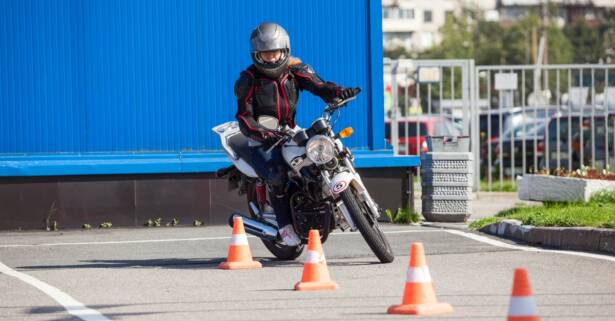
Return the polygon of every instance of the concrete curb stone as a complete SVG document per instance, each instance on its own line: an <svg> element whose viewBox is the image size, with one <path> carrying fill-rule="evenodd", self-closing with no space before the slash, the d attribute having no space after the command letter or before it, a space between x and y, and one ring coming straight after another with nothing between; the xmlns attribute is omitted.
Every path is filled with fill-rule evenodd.
<svg viewBox="0 0 615 321"><path fill-rule="evenodd" d="M508 219L488 225L480 229L481 232L497 236L549 247L570 250L577 250L608 253L615 254L615 230L611 229L580 227L538 227L522 225L521 221Z"/></svg>

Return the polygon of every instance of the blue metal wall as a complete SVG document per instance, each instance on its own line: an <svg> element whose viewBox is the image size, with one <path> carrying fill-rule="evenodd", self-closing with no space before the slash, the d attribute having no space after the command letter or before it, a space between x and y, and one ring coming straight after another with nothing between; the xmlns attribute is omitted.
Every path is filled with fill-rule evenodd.
<svg viewBox="0 0 615 321"><path fill-rule="evenodd" d="M209 129L216 124L233 118L236 108L232 89L239 72L250 64L248 45L249 32L259 23L268 20L282 24L290 32L293 54L314 67L323 78L348 86L362 86L366 91L343 115L339 126L352 124L356 134L347 142L354 147L376 149L383 148L380 1L359 0L261 1L228 0L224 1L172 0L56 0L52 1L2 0L0 4L0 155L29 154L136 152L166 151L171 152L218 150L220 145ZM323 103L306 92L300 99L299 125L306 125L319 114Z"/></svg>

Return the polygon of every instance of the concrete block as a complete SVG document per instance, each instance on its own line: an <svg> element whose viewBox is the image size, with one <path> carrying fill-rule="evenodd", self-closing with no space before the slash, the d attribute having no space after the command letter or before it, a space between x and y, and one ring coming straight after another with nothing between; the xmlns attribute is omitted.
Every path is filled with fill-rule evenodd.
<svg viewBox="0 0 615 321"><path fill-rule="evenodd" d="M530 200L529 188L528 183L528 179L524 179L523 176L518 176L517 179L518 196L520 200Z"/></svg>
<svg viewBox="0 0 615 321"><path fill-rule="evenodd" d="M600 246L600 234L598 230L594 228L583 228L579 227L577 228L569 228L563 229L562 233L561 244L561 248L566 249L576 250L593 251L598 251Z"/></svg>
<svg viewBox="0 0 615 321"><path fill-rule="evenodd" d="M532 227L528 232L523 235L523 240L529 243L538 245L542 245L544 241L545 235L544 237L545 232L544 230L533 227Z"/></svg>
<svg viewBox="0 0 615 321"><path fill-rule="evenodd" d="M584 201L588 201L595 192L606 189L611 190L615 189L615 181L598 180L567 177L562 177L543 175L535 175L529 174L524 176L520 183L523 185L519 187L519 197L524 200L543 201L558 201L563 202Z"/></svg>
<svg viewBox="0 0 615 321"><path fill-rule="evenodd" d="M424 212L422 213L426 220L432 222L465 222L469 218L470 214L448 214L428 213Z"/></svg>
<svg viewBox="0 0 615 321"><path fill-rule="evenodd" d="M539 229L542 233L543 237L542 244L546 246L557 248L561 248L561 242L564 228L550 227L547 227L543 228L536 228Z"/></svg>
<svg viewBox="0 0 615 321"><path fill-rule="evenodd" d="M615 230L607 229L601 229L600 232L599 251L608 253L615 254Z"/></svg>
<svg viewBox="0 0 615 321"><path fill-rule="evenodd" d="M492 235L496 235L498 230L499 224L500 223L491 223L493 224L486 225L479 229L480 232L486 233Z"/></svg>

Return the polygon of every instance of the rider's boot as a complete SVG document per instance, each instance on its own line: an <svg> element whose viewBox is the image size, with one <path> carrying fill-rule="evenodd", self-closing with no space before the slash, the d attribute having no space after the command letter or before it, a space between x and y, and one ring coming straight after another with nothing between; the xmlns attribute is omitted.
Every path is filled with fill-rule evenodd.
<svg viewBox="0 0 615 321"><path fill-rule="evenodd" d="M297 246L301 244L301 241L299 237L294 230L294 229L293 225L289 224L279 229L279 233L281 238L285 245L290 246Z"/></svg>
<svg viewBox="0 0 615 321"><path fill-rule="evenodd" d="M292 224L291 213L290 208L289 199L284 191L278 191L282 193L275 193L272 191L270 195L271 204L274 210L276 215L276 219L280 227L279 234L285 244L289 246L296 246L301 244L301 240L296 233Z"/></svg>

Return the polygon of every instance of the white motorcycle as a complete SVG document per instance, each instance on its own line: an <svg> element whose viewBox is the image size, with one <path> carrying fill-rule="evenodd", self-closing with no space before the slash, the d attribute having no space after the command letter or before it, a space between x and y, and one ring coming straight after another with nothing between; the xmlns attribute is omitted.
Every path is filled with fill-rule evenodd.
<svg viewBox="0 0 615 321"><path fill-rule="evenodd" d="M266 151L269 152L278 145L282 144L282 154L289 167L289 190L293 225L296 232L302 240L302 244L298 246L287 246L280 239L275 215L267 199L267 187L264 180L259 177L248 161L250 157L250 150L247 137L241 133L236 120L221 124L211 129L220 136L223 148L234 165L218 170L217 177L226 177L242 193L246 193L250 217L234 212L228 220L232 226L233 217L241 215L247 232L260 238L264 244L277 258L291 260L300 255L306 243L310 229L319 229L321 241L325 242L331 231L338 228L344 231L354 231L358 229L369 246L381 262L386 263L392 262L394 258L391 247L380 228L377 220L381 214L381 209L370 195L355 168L351 151L343 145L340 139L352 135L352 128L348 127L336 134L332 129L342 107L355 98L344 99L326 105L321 117L317 118L308 129L283 127L278 125L278 120L273 117L259 117L258 121L259 125L269 130L276 131L282 138ZM355 96L360 92L360 88L354 88Z"/></svg>

